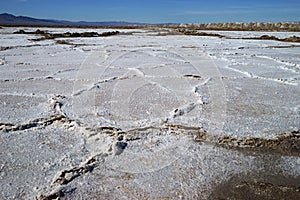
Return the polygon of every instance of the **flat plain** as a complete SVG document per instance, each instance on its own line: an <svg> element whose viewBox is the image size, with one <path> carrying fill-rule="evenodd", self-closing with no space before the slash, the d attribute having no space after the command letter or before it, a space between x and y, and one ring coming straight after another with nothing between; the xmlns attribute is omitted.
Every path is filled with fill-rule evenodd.
<svg viewBox="0 0 300 200"><path fill-rule="evenodd" d="M284 38L300 37L300 32L205 31L200 34L188 35L165 28L153 29L129 29L111 30L103 29L3 27L0 32L0 199L282 199L300 199L300 42L284 42ZM263 35L274 36L264 39Z"/></svg>

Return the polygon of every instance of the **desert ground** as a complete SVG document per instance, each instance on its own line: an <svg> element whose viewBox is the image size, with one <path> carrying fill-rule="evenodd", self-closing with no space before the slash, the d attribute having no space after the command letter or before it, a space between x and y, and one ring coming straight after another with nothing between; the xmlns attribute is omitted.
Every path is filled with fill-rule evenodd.
<svg viewBox="0 0 300 200"><path fill-rule="evenodd" d="M0 35L0 199L300 199L300 44L296 39L300 36L300 32L209 31L199 32L174 31L167 28L137 29L96 29L29 27L1 27Z"/></svg>

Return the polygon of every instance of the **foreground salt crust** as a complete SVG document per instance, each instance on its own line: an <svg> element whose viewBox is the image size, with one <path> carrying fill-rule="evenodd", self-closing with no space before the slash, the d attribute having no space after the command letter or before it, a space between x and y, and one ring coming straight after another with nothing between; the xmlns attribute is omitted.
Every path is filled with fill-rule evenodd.
<svg viewBox="0 0 300 200"><path fill-rule="evenodd" d="M299 148L300 108L299 90L300 71L299 46L291 42L240 40L175 35L157 36L156 32L136 29L134 34L121 35L103 38L77 38L69 39L74 45L56 44L54 40L36 41L27 40L39 36L13 35L15 28L5 28L1 30L1 46L0 57L5 61L0 67L0 101L2 108L0 112L0 154L1 184L0 195L1 199L16 198L40 198L91 199L100 197L111 199L122 197L126 199L155 198L192 198L211 199L242 195L258 194L277 197L291 195L296 200L299 196ZM86 31L77 29L59 29L51 32ZM240 35L244 32L231 32ZM250 32L255 35L260 33Z"/></svg>

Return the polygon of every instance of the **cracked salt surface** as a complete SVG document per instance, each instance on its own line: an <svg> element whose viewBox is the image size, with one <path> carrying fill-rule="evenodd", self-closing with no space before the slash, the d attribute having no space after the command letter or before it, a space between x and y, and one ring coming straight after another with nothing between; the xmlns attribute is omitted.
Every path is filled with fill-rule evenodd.
<svg viewBox="0 0 300 200"><path fill-rule="evenodd" d="M119 199L154 199L158 198L175 199L181 198L198 199L238 198L253 195L256 199L265 197L299 199L300 176L299 167L300 144L299 81L299 47L291 43L272 41L236 40L232 39L176 35L158 36L146 30L133 30L137 33L97 38L72 38L72 44L56 44L54 40L34 42L27 40L40 36L11 34L18 28L2 28L0 32L1 49L0 58L5 61L0 64L0 189L0 199ZM56 29L40 28L52 32L85 32L87 29ZM262 34L255 32L230 32L231 36L243 34L248 37ZM293 33L271 33L286 37ZM120 32L131 32L132 30L120 30Z"/></svg>

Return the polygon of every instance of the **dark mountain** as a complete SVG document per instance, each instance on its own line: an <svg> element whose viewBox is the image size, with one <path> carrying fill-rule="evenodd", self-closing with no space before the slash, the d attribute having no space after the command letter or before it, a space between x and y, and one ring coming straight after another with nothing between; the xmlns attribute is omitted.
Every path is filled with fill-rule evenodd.
<svg viewBox="0 0 300 200"><path fill-rule="evenodd" d="M61 20L40 19L33 18L24 16L15 16L11 14L5 13L1 14L0 15L0 25L16 25L20 26L21 25L28 26L32 25L49 26L115 26L126 25L130 25L139 24L137 23L119 22L115 21L107 22L86 22L84 21L76 22Z"/></svg>

